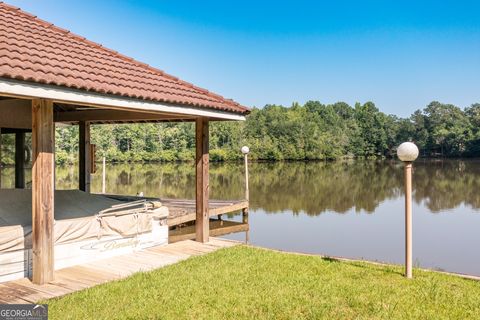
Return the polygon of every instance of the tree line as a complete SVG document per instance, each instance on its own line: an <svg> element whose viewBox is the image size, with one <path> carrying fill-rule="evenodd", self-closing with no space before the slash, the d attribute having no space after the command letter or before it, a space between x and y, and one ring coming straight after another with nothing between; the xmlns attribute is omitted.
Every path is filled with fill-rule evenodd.
<svg viewBox="0 0 480 320"><path fill-rule="evenodd" d="M253 108L251 113L244 122L212 122L210 128L210 161L231 161L241 158L240 147L247 144L251 151L251 158L257 160L332 160L344 158L378 158L395 156L396 147L403 141L413 141L418 145L421 155L427 157L472 157L480 155L480 104L476 103L464 109L451 104L446 104L435 101L416 111L408 119L382 113L372 102L351 106L346 103L323 104L317 101L310 101L302 105L294 102L290 107L278 105L267 105L262 108ZM193 160L195 143L194 124L187 122L179 123L154 123L107 125L92 125L92 143L97 144L97 155L112 162L161 161L169 162ZM78 147L78 126L61 126L56 128L56 163L68 163L77 161ZM7 164L13 163L13 137L4 136L2 163Z"/></svg>

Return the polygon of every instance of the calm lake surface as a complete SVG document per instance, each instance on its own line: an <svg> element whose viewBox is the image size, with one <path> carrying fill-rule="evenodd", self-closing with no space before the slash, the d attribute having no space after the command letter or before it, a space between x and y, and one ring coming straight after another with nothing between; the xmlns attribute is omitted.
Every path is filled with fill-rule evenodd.
<svg viewBox="0 0 480 320"><path fill-rule="evenodd" d="M250 244L285 250L381 261L401 264L404 260L404 222L403 165L396 161L354 161L327 163L320 162L300 163L250 163ZM423 267L456 272L480 275L480 160L420 160L415 163L413 181L413 243L414 265ZM107 193L134 194L141 192L146 196L177 198L193 198L195 182L193 163L175 164L127 164L107 166ZM244 194L243 164L212 164L210 172L210 198L215 199L242 199ZM77 172L75 167L60 167L56 173L57 189L77 189ZM101 192L101 167L99 172L92 177L92 192ZM3 174L3 188L12 186L13 169L9 168ZM241 240L245 240L245 234L234 234L226 237ZM240 215L231 218L241 220Z"/></svg>

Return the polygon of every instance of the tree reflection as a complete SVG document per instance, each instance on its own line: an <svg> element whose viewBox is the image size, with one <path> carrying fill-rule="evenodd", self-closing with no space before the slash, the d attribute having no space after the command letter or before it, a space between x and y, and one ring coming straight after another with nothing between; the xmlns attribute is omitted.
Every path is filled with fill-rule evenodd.
<svg viewBox="0 0 480 320"><path fill-rule="evenodd" d="M416 163L416 169L414 175L414 198L417 203L424 202L425 206L433 212L437 212L455 208L461 205L468 205L475 209L480 208L480 195L478 191L480 188L480 161L476 160L463 161L443 160L438 161L427 161Z"/></svg>
<svg viewBox="0 0 480 320"><path fill-rule="evenodd" d="M403 197L403 164L397 161L345 161L343 162L296 162L252 163L250 167L250 190L251 208L262 209L269 213L290 211L295 214L304 213L314 216L326 212L335 212L341 214L351 211L373 213L381 202ZM414 164L413 196L416 203L423 203L432 213L455 208L461 205L467 205L476 209L480 208L480 160L419 160ZM107 193L134 195L141 192L146 196L193 199L195 194L195 175L193 163L163 163L161 164L120 164L107 166ZM244 186L243 165L239 163L212 163L210 171L210 198L215 199L241 199L244 195ZM56 189L75 189L78 185L78 171L75 166L56 168ZM2 172L2 188L13 188L13 168L5 168ZM97 173L92 176L92 192L101 192L101 166ZM29 171L25 174L28 182L31 175Z"/></svg>
<svg viewBox="0 0 480 320"><path fill-rule="evenodd" d="M402 173L393 162L359 161L353 162L301 163L288 163L263 165L259 164L252 166L252 197L252 208L261 207L268 212L275 212L289 210L295 213L304 212L309 215L317 215L326 211L332 211L343 214L353 208L358 212L362 210L372 213L379 204L386 199L395 198L401 195L402 182L401 177ZM262 195L261 199L257 195Z"/></svg>

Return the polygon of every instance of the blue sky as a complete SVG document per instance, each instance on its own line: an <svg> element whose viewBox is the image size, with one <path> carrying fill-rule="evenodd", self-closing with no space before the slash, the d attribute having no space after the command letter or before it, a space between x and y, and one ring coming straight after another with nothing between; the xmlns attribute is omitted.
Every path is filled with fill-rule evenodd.
<svg viewBox="0 0 480 320"><path fill-rule="evenodd" d="M249 106L261 107L268 103L288 105L295 101L302 103L309 100L318 100L324 103L343 101L350 103L372 101L384 112L405 116L433 100L437 100L465 107L480 100L480 1L277 1L151 1L147 0L125 1L96 1L6 0L10 3L53 23L174 75Z"/></svg>

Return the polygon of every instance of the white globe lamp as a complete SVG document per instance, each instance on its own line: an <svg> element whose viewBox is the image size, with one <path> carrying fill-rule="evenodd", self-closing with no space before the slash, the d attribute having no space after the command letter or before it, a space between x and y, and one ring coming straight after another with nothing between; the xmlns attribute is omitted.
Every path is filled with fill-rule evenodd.
<svg viewBox="0 0 480 320"><path fill-rule="evenodd" d="M419 154L419 150L417 146L414 143L410 142L403 142L397 149L397 155L400 160L404 162L412 162L416 160Z"/></svg>
<svg viewBox="0 0 480 320"><path fill-rule="evenodd" d="M249 153L249 151L250 151L248 146L244 146L241 148L241 152L245 155Z"/></svg>

